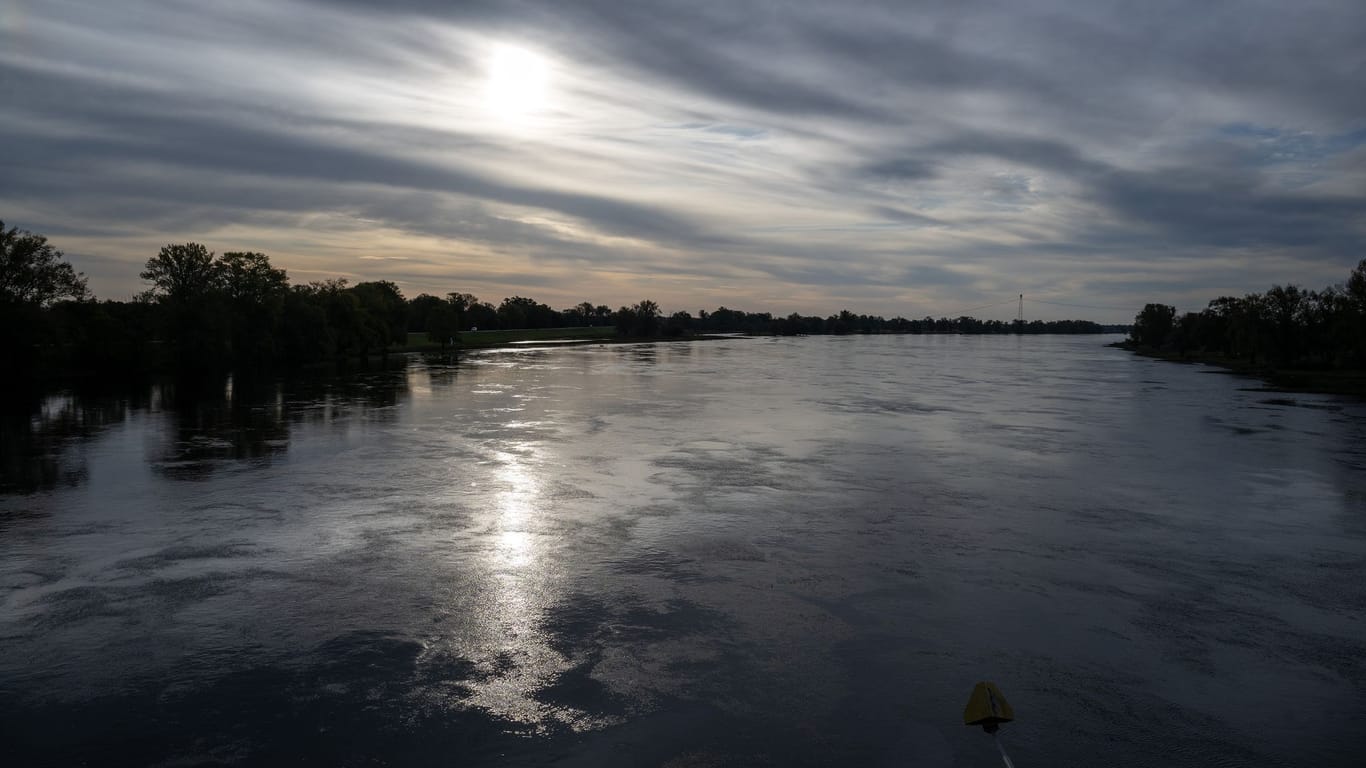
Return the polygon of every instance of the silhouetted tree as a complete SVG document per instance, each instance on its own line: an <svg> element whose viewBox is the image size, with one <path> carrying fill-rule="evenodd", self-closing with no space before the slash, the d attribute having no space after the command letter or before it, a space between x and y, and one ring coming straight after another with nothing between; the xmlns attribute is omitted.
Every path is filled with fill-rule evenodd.
<svg viewBox="0 0 1366 768"><path fill-rule="evenodd" d="M39 348L53 331L43 310L60 299L82 300L88 297L85 278L66 262L62 253L47 242L46 237L13 227L6 229L0 220L0 360L7 373L0 378L18 385L38 372Z"/></svg>
<svg viewBox="0 0 1366 768"><path fill-rule="evenodd" d="M459 318L460 327L464 329L480 329L490 330L498 327L499 323L497 310L491 303L480 301L476 295L466 293L449 293L448 299L456 311Z"/></svg>
<svg viewBox="0 0 1366 768"><path fill-rule="evenodd" d="M379 344L372 324L366 322L359 298L347 288L348 281L342 277L309 283L303 294L323 311L331 345L325 357L346 359L366 355Z"/></svg>
<svg viewBox="0 0 1366 768"><path fill-rule="evenodd" d="M657 333L661 312L657 303L648 298L629 307L621 307L617 312L616 326L620 335L632 337L651 337Z"/></svg>
<svg viewBox="0 0 1366 768"><path fill-rule="evenodd" d="M459 336L460 326L460 314L453 302L448 301L432 308L427 319L427 331L429 340L439 342L443 350L455 339Z"/></svg>
<svg viewBox="0 0 1366 768"><path fill-rule="evenodd" d="M688 311L680 310L669 316L664 326L664 335L670 337L676 337L686 335L692 333L694 320Z"/></svg>
<svg viewBox="0 0 1366 768"><path fill-rule="evenodd" d="M140 277L153 285L149 292L153 298L164 298L179 302L192 301L202 297L217 287L219 267L215 264L213 255L205 246L195 243L169 245L162 247L158 255L148 261Z"/></svg>
<svg viewBox="0 0 1366 768"><path fill-rule="evenodd" d="M0 220L0 303L45 307L60 299L82 300L88 297L85 277L64 260L64 254L48 243L46 237L13 227L5 229L4 222Z"/></svg>
<svg viewBox="0 0 1366 768"><path fill-rule="evenodd" d="M1344 351L1356 366L1366 367L1366 259L1363 259L1351 273L1343 288L1342 311L1341 324L1345 330Z"/></svg>
<svg viewBox="0 0 1366 768"><path fill-rule="evenodd" d="M1265 299L1265 308L1270 327L1270 337L1277 361L1282 365L1289 365L1302 350L1300 335L1302 329L1307 325L1308 296L1296 286L1290 285L1284 287L1276 285L1266 292Z"/></svg>
<svg viewBox="0 0 1366 768"><path fill-rule="evenodd" d="M595 306L592 303L585 301L566 311L567 314L571 314L574 320L573 325L578 325L583 326L594 325L598 319Z"/></svg>
<svg viewBox="0 0 1366 768"><path fill-rule="evenodd" d="M218 272L221 287L231 314L230 336L232 360L235 367L249 366L258 369L270 366L277 358L277 341L289 287L286 271L272 267L266 254L254 252L226 252L219 259Z"/></svg>
<svg viewBox="0 0 1366 768"><path fill-rule="evenodd" d="M521 296L506 297L496 311L501 327L506 329L523 328L541 328L554 327L560 315L549 306Z"/></svg>
<svg viewBox="0 0 1366 768"><path fill-rule="evenodd" d="M1136 316L1131 335L1134 342L1141 347L1156 349L1163 347L1173 329L1176 310L1174 306L1150 303Z"/></svg>
<svg viewBox="0 0 1366 768"><path fill-rule="evenodd" d="M155 306L146 302L89 301L61 301L49 308L47 322L52 330L51 345L44 363L49 369L71 373L113 375L126 378L142 376L160 367L151 342L157 331Z"/></svg>
<svg viewBox="0 0 1366 768"><path fill-rule="evenodd" d="M140 277L152 284L143 299L155 302L160 309L160 335L170 349L172 364L179 373L201 374L225 371L231 367L229 315L221 282L222 266L207 248L197 243L165 245L154 258L149 259Z"/></svg>
<svg viewBox="0 0 1366 768"><path fill-rule="evenodd" d="M408 332L424 332L428 330L428 313L434 308L443 304L445 300L429 294L424 293L408 301Z"/></svg>
<svg viewBox="0 0 1366 768"><path fill-rule="evenodd" d="M1358 368L1366 365L1366 259L1353 270L1345 283L1318 291L1305 290L1295 285L1273 286L1264 294L1251 293L1241 297L1222 296L1211 301L1204 311L1185 314L1172 330L1171 341L1183 353L1189 350L1247 361L1250 365L1274 365L1281 368L1302 367ZM1164 305L1148 305L1135 321L1134 343L1152 344L1139 341L1159 333L1163 321L1149 309ZM1143 324L1147 330L1136 330Z"/></svg>
<svg viewBox="0 0 1366 768"><path fill-rule="evenodd" d="M408 306L396 284L390 281L371 281L358 284L348 290L358 301L360 323L367 329L364 337L368 342L361 350L362 354L367 353L371 345L378 346L381 352L387 352L388 346L405 344L407 339L407 316Z"/></svg>
<svg viewBox="0 0 1366 768"><path fill-rule="evenodd" d="M284 300L280 327L281 341L277 346L283 363L288 366L298 366L318 363L333 357L337 348L335 333L330 324L322 293L315 282L314 284L292 286Z"/></svg>

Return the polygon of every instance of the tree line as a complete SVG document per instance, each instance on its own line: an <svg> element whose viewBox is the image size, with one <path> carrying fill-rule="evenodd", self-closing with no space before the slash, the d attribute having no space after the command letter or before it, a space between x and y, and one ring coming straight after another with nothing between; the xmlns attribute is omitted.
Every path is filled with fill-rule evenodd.
<svg viewBox="0 0 1366 768"><path fill-rule="evenodd" d="M86 280L44 236L0 224L0 357L9 371L35 374L128 372L221 373L230 370L271 370L368 357L406 345L409 333L419 333L443 347L458 343L462 331L611 326L624 338L676 337L711 333L794 334L912 333L921 334L1098 333L1113 329L1086 321L1010 323L968 317L908 319L854 314L847 310L826 317L746 312L722 307L712 311L666 313L651 299L615 309L587 301L562 310L523 296L509 296L496 305L468 293L424 294L408 299L392 281L349 282L342 278L295 284L261 252L233 251L217 255L198 243L169 244L149 258L139 276L149 287L130 301L98 300L88 290Z"/></svg>
<svg viewBox="0 0 1366 768"><path fill-rule="evenodd" d="M1129 336L1132 346L1186 357L1194 355L1228 359L1262 367L1366 370L1366 260L1361 261L1344 282L1315 292L1295 285L1275 286L1263 293L1215 298L1203 311L1179 314L1174 306L1150 302L1137 314Z"/></svg>

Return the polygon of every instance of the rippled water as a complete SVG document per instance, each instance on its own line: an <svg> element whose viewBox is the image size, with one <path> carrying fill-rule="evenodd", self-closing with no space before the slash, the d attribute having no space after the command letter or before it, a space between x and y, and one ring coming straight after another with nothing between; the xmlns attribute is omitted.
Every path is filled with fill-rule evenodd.
<svg viewBox="0 0 1366 768"><path fill-rule="evenodd" d="M977 679L997 681L1020 718L1002 731L1016 765L1359 765L1366 737L1366 406L1329 397L1265 393L1246 380L1133 357L1093 337L901 337L767 339L489 351L448 364L412 360L397 370L204 398L159 388L131 401L53 396L27 425L9 426L0 509L0 754L7 764L257 764L289 761L325 765L1000 765L989 737L961 725L962 706Z"/></svg>

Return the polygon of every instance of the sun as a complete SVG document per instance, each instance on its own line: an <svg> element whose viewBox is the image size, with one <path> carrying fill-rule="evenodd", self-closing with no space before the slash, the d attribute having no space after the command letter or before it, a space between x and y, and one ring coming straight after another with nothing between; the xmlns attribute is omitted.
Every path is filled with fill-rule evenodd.
<svg viewBox="0 0 1366 768"><path fill-rule="evenodd" d="M494 48L489 59L485 89L485 103L490 112L504 119L513 121L522 120L543 110L547 102L549 79L549 65L544 57L527 49L511 45L500 45Z"/></svg>

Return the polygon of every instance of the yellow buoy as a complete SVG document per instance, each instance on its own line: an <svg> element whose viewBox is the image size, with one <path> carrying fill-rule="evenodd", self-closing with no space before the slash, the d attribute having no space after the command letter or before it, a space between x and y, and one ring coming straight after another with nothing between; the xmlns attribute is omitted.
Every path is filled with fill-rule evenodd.
<svg viewBox="0 0 1366 768"><path fill-rule="evenodd" d="M994 683L984 681L976 683L964 712L964 724L969 725L980 725L989 733L995 732L1001 723L1013 721L1014 711L1000 690Z"/></svg>

